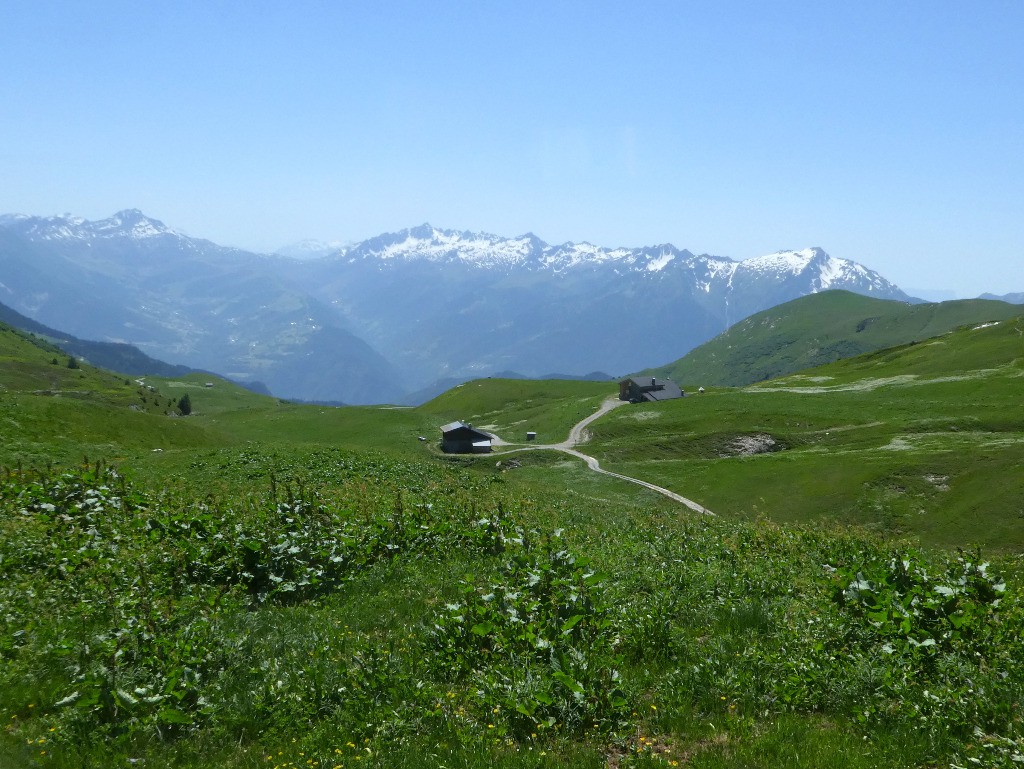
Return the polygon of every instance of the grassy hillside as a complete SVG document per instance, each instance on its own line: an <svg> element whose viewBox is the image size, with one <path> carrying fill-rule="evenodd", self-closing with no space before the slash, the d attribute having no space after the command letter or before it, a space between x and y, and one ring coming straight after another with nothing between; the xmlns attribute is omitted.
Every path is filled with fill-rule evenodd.
<svg viewBox="0 0 1024 769"><path fill-rule="evenodd" d="M444 457L437 451L438 425L459 417L518 441L529 428L554 441L616 390L614 384L488 380L468 383L418 408L334 408L283 403L205 376L130 381L86 366L73 370L43 342L0 330L0 693L0 767L162 766L182 769L283 767L702 767L862 767L1015 766L1024 749L1024 594L1019 557L1024 421L1018 400L1024 372L1024 318L875 353L741 389L717 388L682 400L620 407L594 424L587 450L613 469L673 488L719 513L702 518L652 492L588 471L578 460L548 451L472 458ZM173 404L187 392L194 408L189 417L173 416ZM988 555L954 548L982 542Z"/></svg>
<svg viewBox="0 0 1024 769"><path fill-rule="evenodd" d="M723 516L807 522L826 517L950 547L973 543L1018 552L1024 548L1024 529L1021 524L1024 478L1017 469L1024 461L1024 413L1019 404L1024 365L1024 324L1019 318L984 327L964 329L925 342L873 353L742 389L711 389L705 394L677 401L618 410L594 426L593 453L614 470L653 481L689 496Z"/></svg>
<svg viewBox="0 0 1024 769"><path fill-rule="evenodd" d="M73 358L42 339L0 323L0 423L3 427L4 440L0 444L0 463L44 464L50 461L78 460L85 456L123 457L125 452L200 445L221 440L196 423L174 418L177 397L146 380L127 377L97 368Z"/></svg>
<svg viewBox="0 0 1024 769"><path fill-rule="evenodd" d="M397 455L425 458L436 454L440 425L463 418L483 428L501 431L510 440L525 440L525 430L536 430L544 440L563 440L572 425L593 411L602 398L614 392L614 385L589 382L485 379L467 383L419 408L373 407L337 407L296 404L257 394L215 376L197 373L174 377L124 377L75 360L76 369L67 368L70 357L44 339L0 324L0 390L5 396L0 409L11 428L0 448L0 464L77 460L84 456L113 458L150 476L181 473L201 449L232 446L322 446L385 450ZM193 408L189 417L178 417L176 403L187 393Z"/></svg>
<svg viewBox="0 0 1024 769"><path fill-rule="evenodd" d="M527 431L536 431L540 442L556 442L564 439L573 425L596 410L602 400L618 392L617 383L562 380L483 379L464 383L418 408L422 412L439 417L445 421L464 420L484 430L493 430L509 441L523 442Z"/></svg>
<svg viewBox="0 0 1024 769"><path fill-rule="evenodd" d="M984 300L967 300L915 305L867 297L844 291L827 291L798 299L752 316L673 363L647 370L645 374L669 378L686 384L740 386L866 353L940 335L960 326L1010 318L1019 314L1019 307L1003 302Z"/></svg>
<svg viewBox="0 0 1024 769"><path fill-rule="evenodd" d="M57 345L65 352L87 360L97 366L121 373L133 375L151 374L160 375L182 375L192 370L187 367L169 364L155 359L143 353L137 348L128 344L90 341L77 338L39 323L0 303L0 322L20 330L32 333Z"/></svg>

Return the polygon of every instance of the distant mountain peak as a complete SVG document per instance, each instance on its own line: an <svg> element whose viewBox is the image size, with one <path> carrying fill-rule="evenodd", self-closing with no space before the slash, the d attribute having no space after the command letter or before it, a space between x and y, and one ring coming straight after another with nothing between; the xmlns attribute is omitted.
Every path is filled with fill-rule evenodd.
<svg viewBox="0 0 1024 769"><path fill-rule="evenodd" d="M524 236L510 239L486 233L441 229L426 223L415 227L382 235L354 245L344 250L338 257L351 262L362 260L376 260L383 263L393 263L411 261L462 263L479 267L506 267L528 261L544 244L533 236Z"/></svg>
<svg viewBox="0 0 1024 769"><path fill-rule="evenodd" d="M110 218L92 223L97 233L115 233L120 232L135 238L149 237L157 235L170 234L174 235L179 234L169 228L161 221L148 217L141 211L137 209L126 209L116 213Z"/></svg>
<svg viewBox="0 0 1024 769"><path fill-rule="evenodd" d="M118 220L124 222L130 222L132 223L149 218L144 215L142 211L136 208L132 208L130 209L124 209L114 214L111 218L113 220Z"/></svg>
<svg viewBox="0 0 1024 769"><path fill-rule="evenodd" d="M742 260L743 264L750 266L769 266L773 268L790 269L795 272L803 271L816 258L828 257L828 254L821 249L816 247L797 250L791 249L781 250L765 255Z"/></svg>
<svg viewBox="0 0 1024 769"><path fill-rule="evenodd" d="M831 256L821 247L811 247L798 250L784 250L763 256L744 260L738 263L738 269L745 269L760 273L773 273L781 277L805 276L810 278L810 290L814 293L835 288L849 288L868 295L878 295L893 298L902 293L880 275L855 262Z"/></svg>
<svg viewBox="0 0 1024 769"><path fill-rule="evenodd" d="M166 235L178 236L179 234L158 220L148 217L139 209L124 209L105 219L92 221L69 214L59 216L41 217L18 215L8 215L0 218L0 225L16 229L29 237L53 241L68 240L83 241L95 238L126 238L137 240Z"/></svg>
<svg viewBox="0 0 1024 769"><path fill-rule="evenodd" d="M350 244L342 241L324 241L316 239L305 239L277 249L274 253L278 255L300 260L322 258L335 254L347 247Z"/></svg>

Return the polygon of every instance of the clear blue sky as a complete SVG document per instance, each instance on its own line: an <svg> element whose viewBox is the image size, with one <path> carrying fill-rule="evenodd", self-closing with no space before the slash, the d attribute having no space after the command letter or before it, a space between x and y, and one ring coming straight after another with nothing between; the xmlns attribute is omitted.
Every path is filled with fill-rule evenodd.
<svg viewBox="0 0 1024 769"><path fill-rule="evenodd" d="M608 247L673 243L682 248L739 258L814 245L870 266L905 288L948 289L962 296L1024 289L1024 2L635 2L241 2L0 1L0 212L102 218L131 206L190 234L251 249L271 250L303 238L356 240L422 223L513 236L529 231L552 243L585 240Z"/></svg>

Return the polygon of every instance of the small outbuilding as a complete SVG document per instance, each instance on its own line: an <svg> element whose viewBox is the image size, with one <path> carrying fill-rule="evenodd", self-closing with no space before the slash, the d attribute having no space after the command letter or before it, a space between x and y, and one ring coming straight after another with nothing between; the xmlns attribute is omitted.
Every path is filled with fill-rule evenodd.
<svg viewBox="0 0 1024 769"><path fill-rule="evenodd" d="M440 427L442 435L441 448L446 453L490 453L492 448L492 435L474 428L469 424L460 421L456 421Z"/></svg>
<svg viewBox="0 0 1024 769"><path fill-rule="evenodd" d="M620 400L629 401L634 403L660 401L684 397L685 393L679 386L670 380L665 380L654 378L639 378L633 377L620 381Z"/></svg>

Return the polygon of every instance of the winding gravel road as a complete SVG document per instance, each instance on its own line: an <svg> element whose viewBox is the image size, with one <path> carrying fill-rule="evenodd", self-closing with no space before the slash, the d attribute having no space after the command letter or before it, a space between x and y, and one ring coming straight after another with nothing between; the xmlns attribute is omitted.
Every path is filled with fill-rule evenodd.
<svg viewBox="0 0 1024 769"><path fill-rule="evenodd" d="M555 444L542 444L527 446L507 443L494 433L490 433L495 437L495 445L516 447L499 453L502 455L521 451L544 450L557 450L583 460L592 471L632 483L656 492L684 505L695 512L707 515L714 515L714 513L696 502L662 487L639 479L602 469L597 459L578 451L575 447L587 441L586 429L590 424L611 410L627 403L613 396L606 399L596 412L573 426L566 441Z"/></svg>

